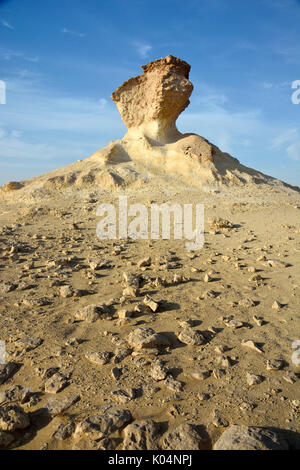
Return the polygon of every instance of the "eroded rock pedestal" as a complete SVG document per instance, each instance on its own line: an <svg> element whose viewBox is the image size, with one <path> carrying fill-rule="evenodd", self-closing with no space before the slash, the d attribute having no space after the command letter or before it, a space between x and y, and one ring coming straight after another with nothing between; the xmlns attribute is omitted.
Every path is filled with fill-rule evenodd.
<svg viewBox="0 0 300 470"><path fill-rule="evenodd" d="M176 127L176 120L189 104L189 98L193 90L193 86L189 79L190 65L178 58L171 56L156 60L142 67L143 74L128 80L115 90L111 97L116 104L122 119L128 130L123 139L111 143L106 147L98 152L94 156L102 157L106 162L141 161L158 166L163 166L165 170L178 173L185 173L193 170L195 163L214 162L214 157L221 151L205 139L195 134L181 134Z"/></svg>
<svg viewBox="0 0 300 470"><path fill-rule="evenodd" d="M178 58L169 55L142 66L143 74L129 79L113 92L111 98L116 104L122 119L127 127L127 131L123 138L112 142L92 155L90 157L44 175L19 183L11 182L1 188L2 195L7 198L11 192L17 192L21 195L34 192L41 194L41 189L50 194L54 191L64 191L69 188L112 189L130 186L134 189L138 189L148 183L163 186L168 185L195 187L207 190L216 189L220 186L245 186L263 184L282 187L284 183L243 165L238 160L223 152L216 146L197 134L189 133L182 134L176 127L176 120L189 104L193 86L189 79L190 65Z"/></svg>
<svg viewBox="0 0 300 470"><path fill-rule="evenodd" d="M217 147L201 136L190 133L183 134L176 128L176 121L178 117L190 103L189 99L193 90L193 86L189 79L190 65L178 58L169 55L165 58L159 59L142 66L143 74L130 79L125 82L113 92L111 98L116 104L122 119L128 129L123 139L112 142L94 154L90 157L109 165L130 161L142 163L151 169L158 168L164 173L181 177L184 182L198 187L208 183L243 184L247 182L259 182L252 179L263 178L261 174L241 165L238 160L223 152Z"/></svg>
<svg viewBox="0 0 300 470"><path fill-rule="evenodd" d="M166 58L156 60L142 67L143 74L128 80L115 90L111 97L116 104L122 119L128 130L125 137L135 139L140 137L144 137L150 140L154 144L165 144L178 140L181 136L176 127L176 120L189 104L189 98L193 90L193 86L189 79L190 66L184 61L172 56L167 56Z"/></svg>

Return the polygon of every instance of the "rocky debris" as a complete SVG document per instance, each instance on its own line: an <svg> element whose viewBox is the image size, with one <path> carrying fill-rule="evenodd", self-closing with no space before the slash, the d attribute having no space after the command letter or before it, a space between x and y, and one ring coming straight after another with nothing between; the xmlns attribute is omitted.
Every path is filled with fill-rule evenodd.
<svg viewBox="0 0 300 470"><path fill-rule="evenodd" d="M197 396L200 401L206 401L210 399L210 395L206 393L200 392Z"/></svg>
<svg viewBox="0 0 300 470"><path fill-rule="evenodd" d="M185 320L180 320L179 322L179 326L182 328L189 328L194 326L195 324L195 320L189 319Z"/></svg>
<svg viewBox="0 0 300 470"><path fill-rule="evenodd" d="M166 377L168 373L168 371L163 362L158 360L152 364L152 366L150 372L151 377L155 380L157 381L164 380Z"/></svg>
<svg viewBox="0 0 300 470"><path fill-rule="evenodd" d="M131 286L128 286L124 288L122 292L122 296L126 299L127 298L134 298L138 296L139 296L139 289L135 287Z"/></svg>
<svg viewBox="0 0 300 470"><path fill-rule="evenodd" d="M1 364L0 362L0 385L6 382L18 369L18 364L13 362L9 362L5 364Z"/></svg>
<svg viewBox="0 0 300 470"><path fill-rule="evenodd" d="M14 344L15 347L23 352L27 352L32 350L36 348L41 345L43 341L41 338L37 337L38 338L30 337L24 337L26 338L21 338L17 340Z"/></svg>
<svg viewBox="0 0 300 470"><path fill-rule="evenodd" d="M203 280L205 281L203 282L207 282L206 283L211 281L212 279L210 275L206 273L204 276Z"/></svg>
<svg viewBox="0 0 300 470"><path fill-rule="evenodd" d="M29 388L24 387L20 385L14 385L11 387L3 391L0 391L0 405L13 402L18 402L22 404L28 402L33 393Z"/></svg>
<svg viewBox="0 0 300 470"><path fill-rule="evenodd" d="M132 356L136 364L142 365L146 364L150 364L150 360L149 358L150 356L154 356L156 357L159 353L160 352L158 349L154 348L147 348L145 349L137 350L132 352ZM146 355L146 359L145 357Z"/></svg>
<svg viewBox="0 0 300 470"><path fill-rule="evenodd" d="M99 264L98 261L92 261L89 263L89 267L93 270L97 270L99 268Z"/></svg>
<svg viewBox="0 0 300 470"><path fill-rule="evenodd" d="M155 300L148 295L146 295L143 300L144 305L145 305L150 308L152 312L156 312L158 310L160 302L155 301Z"/></svg>
<svg viewBox="0 0 300 470"><path fill-rule="evenodd" d="M75 316L76 320L85 321L88 323L92 323L99 319L110 319L112 314L110 308L104 304L100 305L96 305L92 304L83 308L79 311L75 312Z"/></svg>
<svg viewBox="0 0 300 470"><path fill-rule="evenodd" d="M160 424L150 419L149 419L138 422L132 423L125 427L124 432L123 450L160 450L159 439L161 431L161 427Z"/></svg>
<svg viewBox="0 0 300 470"><path fill-rule="evenodd" d="M256 404L254 403L242 402L239 407L239 408L243 413L248 414L253 411L256 406Z"/></svg>
<svg viewBox="0 0 300 470"><path fill-rule="evenodd" d="M229 356L222 355L217 358L217 362L220 366L224 368L228 368L232 366L233 363L232 360Z"/></svg>
<svg viewBox="0 0 300 470"><path fill-rule="evenodd" d="M206 341L206 340L202 333L198 331L196 331L191 328L183 328L178 335L178 339L183 343L187 345L203 345Z"/></svg>
<svg viewBox="0 0 300 470"><path fill-rule="evenodd" d="M295 373L291 372L286 372L284 376L283 374L283 379L288 383L293 384L298 380L298 376Z"/></svg>
<svg viewBox="0 0 300 470"><path fill-rule="evenodd" d="M125 287L128 288L132 288L132 291L136 293L133 295L137 296L139 293L139 289L141 282L141 276L133 273L128 272L124 272L123 274L123 278L125 283Z"/></svg>
<svg viewBox="0 0 300 470"><path fill-rule="evenodd" d="M233 224L229 221L225 219L218 217L220 218L214 218L214 219L210 221L210 226L211 228L216 230L225 229L231 229L233 228Z"/></svg>
<svg viewBox="0 0 300 470"><path fill-rule="evenodd" d="M209 291L205 291L202 295L197 298L197 300L205 299L209 299L214 298L218 295L217 294L216 292L212 290L207 290Z"/></svg>
<svg viewBox="0 0 300 470"><path fill-rule="evenodd" d="M218 410L213 410L212 415L212 423L215 427L219 428L220 427L225 427L229 426L229 421L228 423L227 419L223 418L220 414Z"/></svg>
<svg viewBox="0 0 300 470"><path fill-rule="evenodd" d="M217 354L222 354L228 350L228 348L224 345L217 345L215 348L215 352L219 353Z"/></svg>
<svg viewBox="0 0 300 470"><path fill-rule="evenodd" d="M137 265L139 268L148 267L151 265L151 258L150 256L145 258L144 258L139 261L138 261Z"/></svg>
<svg viewBox="0 0 300 470"><path fill-rule="evenodd" d="M288 442L283 435L267 428L264 428L240 425L233 425L223 433L214 445L213 449L216 450L289 450L289 446Z"/></svg>
<svg viewBox="0 0 300 470"><path fill-rule="evenodd" d="M69 338L65 343L65 346L77 346L82 343L82 339L80 338L74 337Z"/></svg>
<svg viewBox="0 0 300 470"><path fill-rule="evenodd" d="M69 422L67 423L61 423L52 435L52 437L53 439L61 441L67 439L71 437L75 430L75 425L73 422Z"/></svg>
<svg viewBox="0 0 300 470"><path fill-rule="evenodd" d="M80 439L75 442L72 447L72 450L79 451L83 451L100 450L101 448L101 443L100 445L97 441L87 438L82 438L84 439Z"/></svg>
<svg viewBox="0 0 300 470"><path fill-rule="evenodd" d="M190 373L191 377L197 380L204 380L212 375L210 370L202 369L198 369L200 370L195 370Z"/></svg>
<svg viewBox="0 0 300 470"><path fill-rule="evenodd" d="M241 328L243 326L243 322L235 320L233 316L229 316L227 317L223 317L223 321L225 325L229 328L234 329Z"/></svg>
<svg viewBox="0 0 300 470"><path fill-rule="evenodd" d="M48 414L53 417L61 413L66 410L78 401L80 400L80 396L79 394L70 393L66 395L62 398L50 397L47 401L44 409L42 409L43 413L45 410L46 414Z"/></svg>
<svg viewBox="0 0 300 470"><path fill-rule="evenodd" d="M97 449L100 450L115 450L118 446L120 444L120 440L117 438L105 438L100 440ZM96 442L94 441L93 441L94 443Z"/></svg>
<svg viewBox="0 0 300 470"><path fill-rule="evenodd" d="M248 272L253 273L255 273L257 271L256 268L257 267L251 266L248 267ZM254 305L249 305L252 306Z"/></svg>
<svg viewBox="0 0 300 470"><path fill-rule="evenodd" d="M135 397L135 390L133 389L124 390L122 389L118 389L111 392L112 397L119 403L121 404L125 404L134 399Z"/></svg>
<svg viewBox="0 0 300 470"><path fill-rule="evenodd" d="M38 375L41 375L42 379L45 380L49 379L52 376L59 371L59 367L48 367L42 372L39 370L36 371Z"/></svg>
<svg viewBox="0 0 300 470"><path fill-rule="evenodd" d="M113 369L112 367L111 374L112 378L117 381L121 377L122 373L122 368L114 367Z"/></svg>
<svg viewBox="0 0 300 470"><path fill-rule="evenodd" d="M119 319L122 319L131 318L134 314L133 310L128 309L124 308L124 309L119 310L117 313Z"/></svg>
<svg viewBox="0 0 300 470"><path fill-rule="evenodd" d="M115 355L113 361L116 364L122 362L122 360L129 356L132 352L132 349L128 348L117 348L115 352Z"/></svg>
<svg viewBox="0 0 300 470"><path fill-rule="evenodd" d="M169 431L163 436L162 441L162 446L164 450L199 450L203 449L207 438L199 432L199 427L188 423L183 423L176 427L176 428Z"/></svg>
<svg viewBox="0 0 300 470"><path fill-rule="evenodd" d="M157 276L153 282L153 286L157 288L164 287L166 287L168 284L167 280L164 278L159 277L161 276Z"/></svg>
<svg viewBox="0 0 300 470"><path fill-rule="evenodd" d="M9 282L2 281L1 283L0 281L0 294L4 295L16 289L17 287L17 285Z"/></svg>
<svg viewBox="0 0 300 470"><path fill-rule="evenodd" d="M254 307L255 306L255 302L251 299L249 298L245 298L241 300L240 299L239 304L240 306L246 308Z"/></svg>
<svg viewBox="0 0 300 470"><path fill-rule="evenodd" d="M255 274L248 279L248 280L251 284L251 282L258 284L262 282L260 281L263 281L263 279L261 275L257 273L258 274Z"/></svg>
<svg viewBox="0 0 300 470"><path fill-rule="evenodd" d="M281 360L274 359L270 359L266 361L266 369L269 370L281 370L285 365L285 361Z"/></svg>
<svg viewBox="0 0 300 470"><path fill-rule="evenodd" d="M214 378L218 379L218 380L223 378L226 374L226 371L224 369L214 368L212 372L212 373L214 377Z"/></svg>
<svg viewBox="0 0 300 470"><path fill-rule="evenodd" d="M253 315L253 319L255 323L259 326L262 326L264 323L264 319L261 317L259 317L255 315Z"/></svg>
<svg viewBox="0 0 300 470"><path fill-rule="evenodd" d="M57 393L64 389L67 385L68 384L68 380L64 375L59 372L58 372L56 373L55 373L49 378L45 381L45 392L48 393Z"/></svg>
<svg viewBox="0 0 300 470"><path fill-rule="evenodd" d="M172 375L168 375L164 381L164 385L169 389L172 391L176 392L180 392L183 390L183 386L182 382L175 380Z"/></svg>
<svg viewBox="0 0 300 470"><path fill-rule="evenodd" d="M14 437L11 433L3 431L0 431L0 448L5 448L7 447L14 441Z"/></svg>
<svg viewBox="0 0 300 470"><path fill-rule="evenodd" d="M140 327L130 332L127 339L129 345L133 347L134 349L153 348L169 346L170 342L168 338L161 334L157 333L150 327Z"/></svg>
<svg viewBox="0 0 300 470"><path fill-rule="evenodd" d="M176 273L175 274L173 279L173 283L174 283L178 285L189 281L189 278L186 277L180 274Z"/></svg>
<svg viewBox="0 0 300 470"><path fill-rule="evenodd" d="M60 287L60 296L64 298L68 298L73 296L74 295L74 291L72 287L68 285L67 285Z"/></svg>
<svg viewBox="0 0 300 470"><path fill-rule="evenodd" d="M110 360L113 355L112 353L107 351L102 351L104 352L87 352L85 355L86 359L87 359L94 364L99 365L104 365L110 362Z"/></svg>
<svg viewBox="0 0 300 470"><path fill-rule="evenodd" d="M261 354L263 354L263 351L259 348L257 344L251 340L247 340L243 339L241 344L246 347L252 349L252 350L257 352Z"/></svg>
<svg viewBox="0 0 300 470"><path fill-rule="evenodd" d="M282 304L276 300L275 300L273 304L272 303L272 308L275 310L280 310L282 308Z"/></svg>
<svg viewBox="0 0 300 470"><path fill-rule="evenodd" d="M51 305L52 302L50 298L46 297L39 297L39 298L32 299L34 298L24 298L22 302L23 302L24 305L33 308L37 308L49 305Z"/></svg>
<svg viewBox="0 0 300 470"><path fill-rule="evenodd" d="M112 433L123 428L124 426L132 421L132 416L129 410L119 409L112 409L101 414L94 415L86 418L76 425L74 437L78 438L84 436L85 436L92 440L96 440L101 439L107 437Z"/></svg>
<svg viewBox="0 0 300 470"><path fill-rule="evenodd" d="M0 407L0 431L7 431L12 432L19 429L25 429L30 425L30 421L28 416L20 406L14 405L7 405L9 406Z"/></svg>
<svg viewBox="0 0 300 470"><path fill-rule="evenodd" d="M106 260L102 261L93 260L89 262L89 266L92 271L103 269L107 269L111 268L111 262L110 260Z"/></svg>
<svg viewBox="0 0 300 470"><path fill-rule="evenodd" d="M269 259L266 264L272 267L277 267L281 268L283 267L285 268L291 266L290 264L285 262L281 260L273 259Z"/></svg>
<svg viewBox="0 0 300 470"><path fill-rule="evenodd" d="M252 374L248 372L247 372L246 376L248 385L252 386L253 385L257 385L263 382L264 378L265 377L259 376L261 375Z"/></svg>

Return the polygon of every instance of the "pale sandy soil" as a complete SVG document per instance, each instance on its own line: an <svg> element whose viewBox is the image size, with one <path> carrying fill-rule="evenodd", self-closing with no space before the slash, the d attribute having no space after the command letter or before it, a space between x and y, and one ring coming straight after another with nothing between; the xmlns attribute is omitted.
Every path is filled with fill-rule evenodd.
<svg viewBox="0 0 300 470"><path fill-rule="evenodd" d="M61 423L72 422L77 424L89 415L100 414L111 406L130 411L135 422L147 417L161 423L163 432L185 422L203 426L208 436L206 447L210 449L229 424L268 426L300 432L299 366L292 361L292 342L300 339L299 277L300 245L300 194L291 189L263 186L223 189L219 192L149 183L136 190L120 187L115 190L79 189L54 193L40 197L17 196L19 190L5 195L0 204L0 281L14 285L11 292L0 292L0 339L6 343L7 360L18 364L18 370L0 386L1 393L15 385L27 386L34 394L21 406L30 418L30 426L14 434L14 441L7 447L21 449L52 449L95 448L100 444L88 437L57 440L52 435ZM187 252L183 240L134 241L130 240L100 241L96 235L96 209L101 202L114 202L119 194L127 194L130 202L154 202L205 203L205 245L200 251ZM127 338L131 331L142 326L150 327L169 338L170 346L157 351L169 372L182 386L178 392L168 389L164 380L153 379L149 373L156 358L155 353L137 356L132 353L114 365L114 354L117 348L128 348ZM111 306L112 316L90 323L76 319L75 314L87 305L107 303ZM48 367L57 367L68 379L64 389L55 394L45 392L43 373ZM80 396L79 400L61 413L51 418L42 412L50 397L61 399L71 393ZM138 295L122 302L123 272L142 274L145 278ZM128 321L118 322L118 310L142 304L146 293L161 303L155 313L148 309L137 312ZM185 345L176 337L184 327L180 322L193 319L191 328L202 333L206 339L203 345ZM87 352L112 352L109 362L103 365L92 364L85 356ZM119 404L111 391L136 389L136 397ZM211 227L210 219L219 216L230 221L234 228L215 230ZM22 349L18 343L19 338L41 338L41 344L30 350ZM122 449L123 432L120 428L105 445ZM59 294L62 284L84 292L65 298ZM281 370L267 370L267 360L283 360ZM200 370L215 371L203 380L192 378L191 373ZM262 382L251 386L247 383L247 373L262 376ZM236 329L226 326L223 317L230 316L242 324ZM99 262L109 261L108 265L94 271L90 266L92 260ZM144 268L138 268L138 262L149 255L152 263ZM252 340L261 352L242 345L243 340ZM121 376L117 381L110 373L114 367L120 368ZM213 414L216 410L225 422L217 425ZM153 283L158 276L167 281L165 286ZM284 377L293 372L294 383L287 382ZM174 283L174 274L186 278ZM264 320L259 327L253 315ZM206 291L213 291L215 297L206 297ZM206 274L212 279L208 282L203 281ZM277 309L272 307L276 300L279 304ZM215 349L224 345L224 352Z"/></svg>

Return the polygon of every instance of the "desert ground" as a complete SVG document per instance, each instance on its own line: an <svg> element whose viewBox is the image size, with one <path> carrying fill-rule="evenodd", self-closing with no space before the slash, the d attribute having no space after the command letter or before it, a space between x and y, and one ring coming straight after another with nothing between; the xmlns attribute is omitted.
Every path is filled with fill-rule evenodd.
<svg viewBox="0 0 300 470"><path fill-rule="evenodd" d="M300 289L300 196L299 189L241 166L238 161L224 154L229 170L220 170L219 164L200 162L193 177L178 170L185 156L177 155L176 171L166 171L164 163L149 165L153 140L149 139L147 163L135 159L111 159L113 145L106 151L62 169L20 183L12 182L0 188L0 338L5 344L5 360L0 366L0 446L5 449L92 449L107 450L261 448L299 449L300 421L299 367L300 319L299 303ZM204 204L204 246L198 250L188 251L184 239L99 239L96 233L98 220L97 207L104 203L117 204L120 195L128 196L128 203L141 203L148 207L155 203ZM215 161L223 156L215 150ZM189 168L196 164L193 158L189 160ZM163 159L172 158L167 150Z"/></svg>

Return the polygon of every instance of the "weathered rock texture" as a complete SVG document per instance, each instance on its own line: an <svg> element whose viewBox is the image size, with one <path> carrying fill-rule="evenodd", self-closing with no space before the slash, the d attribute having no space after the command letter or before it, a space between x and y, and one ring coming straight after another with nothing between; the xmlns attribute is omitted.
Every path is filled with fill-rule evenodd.
<svg viewBox="0 0 300 470"><path fill-rule="evenodd" d="M214 450L289 450L289 444L283 433L276 432L268 428L261 428L257 427L233 425L223 433L214 446Z"/></svg>
<svg viewBox="0 0 300 470"><path fill-rule="evenodd" d="M178 117L181 113L189 104L189 98L193 90L193 86L189 79L190 66L184 61L172 56L167 56L166 58L156 60L142 67L144 74L130 79L114 91L111 97L116 104L121 115L122 119L128 130L127 136L136 138L138 135L142 136L144 135L158 142L166 143L180 136L175 124Z"/></svg>
<svg viewBox="0 0 300 470"><path fill-rule="evenodd" d="M115 103L128 130L123 139L119 141L111 143L95 155L103 157L106 162L139 161L145 161L156 166L161 166L170 171L185 173L192 161L192 167L197 162L214 162L213 154L219 150L202 137L194 134L181 134L176 127L176 121L178 117L190 103L189 98L193 90L193 86L189 79L190 65L178 58L171 56L156 60L142 67L143 74L128 80L115 90L111 97ZM185 162L186 168L181 164Z"/></svg>

